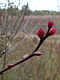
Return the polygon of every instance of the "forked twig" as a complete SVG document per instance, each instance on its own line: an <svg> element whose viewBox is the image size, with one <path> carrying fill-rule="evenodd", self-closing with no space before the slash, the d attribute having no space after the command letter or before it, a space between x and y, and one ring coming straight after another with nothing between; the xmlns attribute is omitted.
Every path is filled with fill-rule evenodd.
<svg viewBox="0 0 60 80"><path fill-rule="evenodd" d="M0 71L0 74L2 74L8 70L9 70L15 66L21 63L22 63L27 60L33 57L34 56L40 56L41 54L42 53L36 54L34 53L37 51L44 41L49 35L48 36L49 28L46 34L44 38L43 36L42 40L41 38L39 43L33 52L29 55L26 57L22 59L18 62L14 63L16 64L8 65L8 67Z"/></svg>

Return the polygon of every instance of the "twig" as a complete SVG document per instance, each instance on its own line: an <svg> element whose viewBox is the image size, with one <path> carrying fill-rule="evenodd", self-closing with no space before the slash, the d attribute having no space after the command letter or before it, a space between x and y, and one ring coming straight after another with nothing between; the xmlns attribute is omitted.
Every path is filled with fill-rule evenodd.
<svg viewBox="0 0 60 80"><path fill-rule="evenodd" d="M5 40L5 46L4 46L6 50L6 45L7 41L6 43L7 36L7 32L8 24L8 11L6 11L6 20L5 31L5 37L6 35ZM5 52L3 60L3 70L5 68L6 62L6 52ZM2 73L1 80L3 80L4 73L3 75ZM10 0L8 0L8 1L9 1ZM9 5L9 2L8 3Z"/></svg>
<svg viewBox="0 0 60 80"><path fill-rule="evenodd" d="M8 70L9 70L15 66L31 58L36 55L33 53L36 52L39 48L43 42L48 36L49 28L45 36L45 37L42 38L39 43L35 49L30 55L23 59L18 62L15 62L17 63L10 65L12 66L9 66L6 68L0 71L0 74L2 74Z"/></svg>
<svg viewBox="0 0 60 80"><path fill-rule="evenodd" d="M10 41L8 41L5 52L4 53L4 49L1 54L0 52L0 59L2 55L6 52L7 52L7 49L9 45L16 35L20 27L21 26L25 16L26 10L28 6L28 4L27 4L25 9L24 14L21 20L20 24L17 29L15 33L11 38Z"/></svg>

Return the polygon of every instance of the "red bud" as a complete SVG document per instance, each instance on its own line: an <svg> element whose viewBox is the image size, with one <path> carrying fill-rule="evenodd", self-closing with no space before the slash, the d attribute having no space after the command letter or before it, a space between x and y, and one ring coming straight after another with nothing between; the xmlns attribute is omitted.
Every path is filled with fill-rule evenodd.
<svg viewBox="0 0 60 80"><path fill-rule="evenodd" d="M9 63L8 68L10 68L14 65L12 64L10 64Z"/></svg>
<svg viewBox="0 0 60 80"><path fill-rule="evenodd" d="M1 70L0 73L1 74L4 72Z"/></svg>
<svg viewBox="0 0 60 80"><path fill-rule="evenodd" d="M51 21L48 21L48 28L53 28L51 27L55 24Z"/></svg>
<svg viewBox="0 0 60 80"><path fill-rule="evenodd" d="M34 52L35 57L36 56L39 56L43 53L39 52Z"/></svg>
<svg viewBox="0 0 60 80"><path fill-rule="evenodd" d="M48 34L51 35L55 34L56 32L56 28L51 28Z"/></svg>
<svg viewBox="0 0 60 80"><path fill-rule="evenodd" d="M39 29L37 33L37 34L41 40L43 38L45 33L44 30L40 29Z"/></svg>

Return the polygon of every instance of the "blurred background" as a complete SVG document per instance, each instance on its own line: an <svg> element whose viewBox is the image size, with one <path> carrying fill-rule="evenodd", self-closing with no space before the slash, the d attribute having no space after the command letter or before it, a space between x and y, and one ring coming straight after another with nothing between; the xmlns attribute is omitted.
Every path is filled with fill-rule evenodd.
<svg viewBox="0 0 60 80"><path fill-rule="evenodd" d="M34 49L35 49L39 42L39 39L36 33L40 28L44 29L46 32L48 28L47 25L49 20L53 21L55 25L52 27L55 27L57 29L56 34L46 39L39 49L38 51L40 51L44 54L36 58L36 56L19 65L18 65L10 70L6 72L1 75L0 76L0 80L60 80L60 0L11 0L0 0L0 70L1 70L7 67L8 64L13 64L20 60L25 53L31 54Z"/></svg>

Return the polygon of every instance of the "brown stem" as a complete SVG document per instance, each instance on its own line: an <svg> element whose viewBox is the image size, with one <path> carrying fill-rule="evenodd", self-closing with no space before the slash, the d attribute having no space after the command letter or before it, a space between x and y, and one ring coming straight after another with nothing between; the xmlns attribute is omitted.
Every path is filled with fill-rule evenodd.
<svg viewBox="0 0 60 80"><path fill-rule="evenodd" d="M8 67L0 71L0 74L4 74L2 73L4 72L11 69L12 68L17 65L25 61L34 56L34 54L30 54L29 56L24 59L21 59L18 63L17 61L14 65L13 63L11 67Z"/></svg>
<svg viewBox="0 0 60 80"><path fill-rule="evenodd" d="M14 63L16 64L12 64L12 66L6 68L0 71L0 74L4 74L2 73L7 71L8 70L9 70L15 66L31 58L36 55L33 53L36 52L42 44L44 41L49 35L48 36L49 28L45 36L46 37L43 37L40 41L38 45L35 49L30 55L25 58L20 60L21 61Z"/></svg>

